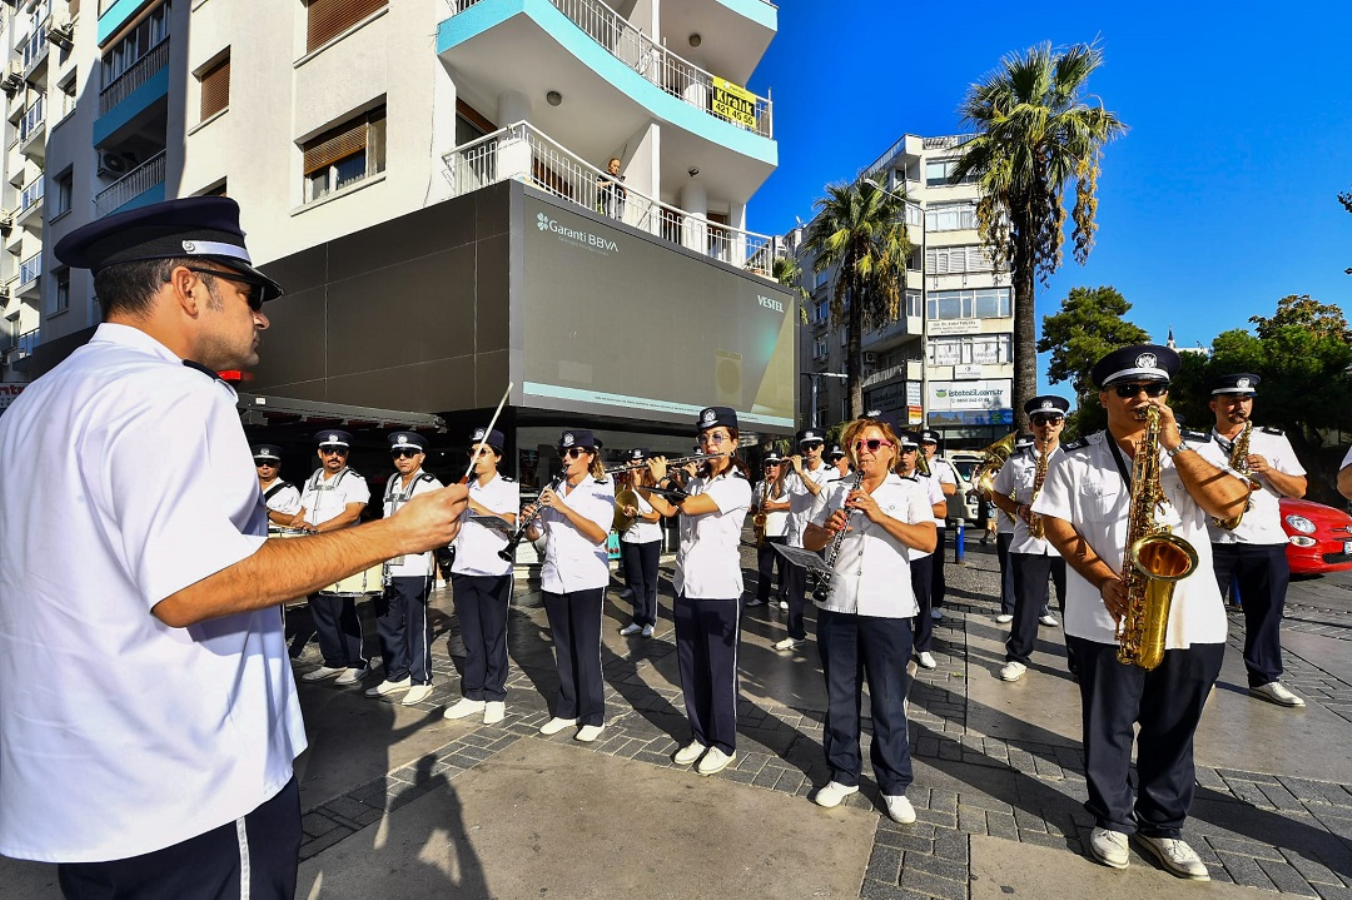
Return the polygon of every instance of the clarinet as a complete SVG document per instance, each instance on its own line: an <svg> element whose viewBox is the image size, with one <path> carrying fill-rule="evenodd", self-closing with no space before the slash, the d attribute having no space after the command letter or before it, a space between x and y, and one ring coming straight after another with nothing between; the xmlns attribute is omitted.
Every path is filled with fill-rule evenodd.
<svg viewBox="0 0 1352 900"><path fill-rule="evenodd" d="M505 547L498 552L498 556L506 562L514 563L515 550L524 539L535 517L534 515L527 517L523 515L517 525L516 529L510 537ZM550 485L549 489L557 492L565 482L567 477L565 473Z"/></svg>
<svg viewBox="0 0 1352 900"><path fill-rule="evenodd" d="M826 603L830 595L834 563L838 555L847 531L847 527L843 527L836 534L825 559L826 571L818 577L813 593L814 602ZM846 502L851 493L859 489L865 476L861 467L855 474L849 489L846 494ZM846 508L843 504L842 509Z"/></svg>

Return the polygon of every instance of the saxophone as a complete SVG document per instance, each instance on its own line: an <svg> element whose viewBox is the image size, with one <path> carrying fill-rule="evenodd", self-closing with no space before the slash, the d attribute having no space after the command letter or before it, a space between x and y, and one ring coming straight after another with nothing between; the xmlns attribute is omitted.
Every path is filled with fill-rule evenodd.
<svg viewBox="0 0 1352 900"><path fill-rule="evenodd" d="M1245 424L1243 429L1232 445L1232 449L1228 462L1230 467L1247 480L1252 482L1252 476L1247 464L1249 453L1250 439L1253 423L1250 418ZM1234 530L1239 526L1248 507L1247 502L1237 515L1227 518L1211 516L1209 521L1217 527L1227 530Z"/></svg>
<svg viewBox="0 0 1352 900"><path fill-rule="evenodd" d="M766 537L768 517L765 508L769 486L762 481L762 495L752 519L756 547L763 546Z"/></svg>
<svg viewBox="0 0 1352 900"><path fill-rule="evenodd" d="M1030 537L1039 540L1045 539L1045 526L1042 516L1031 511L1031 507L1038 497L1045 480L1048 465L1049 449L1044 449L1037 459L1035 474L1031 497L1029 501L1030 510L1027 525L1027 530Z"/></svg>
<svg viewBox="0 0 1352 900"><path fill-rule="evenodd" d="M1160 483L1159 438L1161 414L1158 407L1150 405L1143 409L1147 427L1133 460L1128 528L1122 578L1127 594L1127 609L1118 627L1118 661L1151 671L1163 660L1173 591L1178 581L1189 576L1197 568L1198 556L1191 544L1170 532L1169 526L1156 522L1156 512L1168 504Z"/></svg>

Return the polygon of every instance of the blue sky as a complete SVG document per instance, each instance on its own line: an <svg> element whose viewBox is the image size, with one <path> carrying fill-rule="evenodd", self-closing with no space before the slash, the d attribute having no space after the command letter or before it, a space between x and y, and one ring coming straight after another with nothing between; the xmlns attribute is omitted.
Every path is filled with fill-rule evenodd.
<svg viewBox="0 0 1352 900"><path fill-rule="evenodd" d="M969 84L995 68L1003 55L1048 40L1058 47L1098 37L1106 61L1088 85L1131 129L1107 148L1101 178L1097 244L1085 267L1069 261L1037 295L1038 317L1054 312L1072 286L1114 285L1134 306L1128 317L1162 343L1171 324L1180 346L1205 345L1222 330L1247 327L1250 315L1270 315L1284 294L1308 294L1352 312L1352 218L1335 199L1338 192L1352 190L1352 72L1346 64L1352 5L1341 2L1295 3L1280 15L1269 5L1213 2L1054 4L1026 0L925 7L885 0L784 0L779 7L779 32L749 85L759 93L772 92L781 165L752 200L748 218L751 230L780 234L812 215L812 204L828 183L848 180L904 133L931 135L961 132L956 110Z"/></svg>

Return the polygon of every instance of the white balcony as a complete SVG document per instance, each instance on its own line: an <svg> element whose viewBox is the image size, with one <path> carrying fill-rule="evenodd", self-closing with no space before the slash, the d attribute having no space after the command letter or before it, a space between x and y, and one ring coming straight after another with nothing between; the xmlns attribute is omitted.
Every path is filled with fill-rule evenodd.
<svg viewBox="0 0 1352 900"><path fill-rule="evenodd" d="M36 299L40 294L40 278L42 270L42 254L41 251L22 261L16 287L18 296L28 299Z"/></svg>
<svg viewBox="0 0 1352 900"><path fill-rule="evenodd" d="M16 218L18 224L31 230L41 231L42 223L42 214L45 184L45 177L43 173L37 173L29 185L22 190L19 211Z"/></svg>
<svg viewBox="0 0 1352 900"><path fill-rule="evenodd" d="M769 278L772 274L774 258L784 256L783 247L775 237L725 226L651 198L631 188L613 190L606 173L575 155L528 123L520 122L459 147L444 157L454 197L503 181L516 180L670 242Z"/></svg>
<svg viewBox="0 0 1352 900"><path fill-rule="evenodd" d="M165 180L165 151L161 151L119 179L95 197L96 216L101 217L114 211L157 185L163 184Z"/></svg>
<svg viewBox="0 0 1352 900"><path fill-rule="evenodd" d="M910 360L899 364L886 367L867 374L862 381L862 387L867 388L874 387L900 380L918 381L922 379L922 363L918 360Z"/></svg>
<svg viewBox="0 0 1352 900"><path fill-rule="evenodd" d="M147 82L162 68L169 63L169 38L167 36L148 50L110 83L102 88L99 94L98 116L103 116Z"/></svg>

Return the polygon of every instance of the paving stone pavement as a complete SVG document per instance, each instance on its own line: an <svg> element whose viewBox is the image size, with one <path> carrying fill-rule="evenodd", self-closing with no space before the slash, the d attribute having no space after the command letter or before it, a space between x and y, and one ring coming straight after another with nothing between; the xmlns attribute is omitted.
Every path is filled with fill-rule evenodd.
<svg viewBox="0 0 1352 900"><path fill-rule="evenodd" d="M969 895L969 835L985 835L1082 854L1093 822L1081 805L1085 796L1084 762L1078 747L993 737L968 726L969 624L988 621L997 612L995 554L972 551L963 566L948 565L948 601L935 632L937 669L920 670L910 696L910 740L918 773L909 793L919 821L904 827L880 814L868 867L861 877L860 897L966 899ZM646 670L673 662L674 646L669 630L629 657L613 654L604 662L610 718L601 739L587 746L571 740L571 730L546 739L536 729L550 716L543 691L551 694L553 671L514 665L509 683L509 716L496 726L480 726L419 759L305 811L303 858L313 857L431 789L438 776L453 779L519 740L548 740L589 752L625 757L663 768L677 768L670 758L687 732L681 693ZM1219 881L1330 900L1352 900L1352 786L1291 775L1216 769L1197 759L1197 801L1185 835ZM830 777L820 748L821 711L743 700L739 710L739 748L736 763L714 777L806 798ZM1287 651L1287 681L1314 705L1337 707L1352 696L1352 686L1318 664ZM1346 629L1349 609L1293 602L1286 626L1295 629ZM458 673L451 659L438 652L435 693L419 706L436 711L459 697ZM519 582L515 613L545 628L537 597L524 593ZM880 799L866 768L864 789L846 800L851 807L880 811ZM1243 617L1231 614L1231 652L1242 647ZM743 548L749 585L754 578L754 552ZM663 583L664 617L671 586ZM865 719L865 754L871 724ZM778 621L773 606L764 620Z"/></svg>

